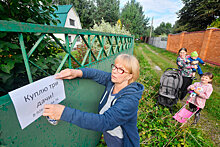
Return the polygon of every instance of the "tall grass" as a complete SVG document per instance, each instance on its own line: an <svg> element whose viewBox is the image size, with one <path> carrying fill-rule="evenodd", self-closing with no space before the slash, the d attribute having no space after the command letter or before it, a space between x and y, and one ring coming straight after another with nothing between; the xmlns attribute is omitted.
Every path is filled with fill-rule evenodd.
<svg viewBox="0 0 220 147"><path fill-rule="evenodd" d="M159 88L159 79L156 71L153 69L141 50L140 51L140 47L143 50L143 44L135 44L135 48L134 53L138 59L140 63L141 68L140 77L138 81L144 85L145 89L142 99L140 101L138 115L138 126L140 137L140 142L141 146L201 146L213 146L214 142L210 139L200 130L190 127L190 123L186 124L183 128L180 128L180 124L175 121L167 108L162 106L156 107L156 99ZM159 57L157 58L153 57L153 53L144 50L144 51L151 59L154 63L159 59L162 63L168 60L160 60ZM163 50L163 57L167 54L171 57L177 57L170 54ZM162 69L166 69L169 64L166 63L162 64ZM181 106L176 106L176 112L180 107Z"/></svg>
<svg viewBox="0 0 220 147"><path fill-rule="evenodd" d="M213 84L214 90L212 94L208 100L207 100L205 109L203 109L209 113L209 118L216 121L220 119L220 108L219 110L220 96L220 67L214 65L208 64L204 65L206 66L201 66L203 72L209 72L213 73L214 77L212 84ZM154 64L159 66L163 71L167 68L173 67L171 68L177 68L176 64L176 59L178 55L176 54L163 49L158 48L150 45L148 45L156 54L147 49L146 48L146 44L140 43L142 44L137 44L136 43L137 47L142 47L147 56L151 58L151 59ZM198 81L193 81L196 82L200 81L200 77L198 75L197 77ZM166 61L164 58L164 57L167 59Z"/></svg>

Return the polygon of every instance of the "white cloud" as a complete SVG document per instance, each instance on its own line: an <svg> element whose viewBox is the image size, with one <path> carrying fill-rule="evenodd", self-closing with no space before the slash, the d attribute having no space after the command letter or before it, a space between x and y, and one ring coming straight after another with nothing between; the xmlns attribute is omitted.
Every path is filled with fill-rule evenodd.
<svg viewBox="0 0 220 147"><path fill-rule="evenodd" d="M140 3L143 7L145 11L151 10L152 11L159 12L157 13L162 13L168 11L171 13L175 13L176 12L180 9L182 8L182 4L180 0L137 0L137 2L141 2Z"/></svg>
<svg viewBox="0 0 220 147"><path fill-rule="evenodd" d="M155 28L160 25L161 22L169 22L172 24L174 24L177 19L176 11L177 13L183 6L181 0L135 0L138 2L143 6L143 11L144 9L145 15L146 17L150 17L150 18L154 17L154 21L153 25ZM121 0L121 5L125 5L128 0Z"/></svg>
<svg viewBox="0 0 220 147"><path fill-rule="evenodd" d="M154 28L158 27L159 26L161 22L163 22L167 23L168 22L172 24L172 25L175 24L176 19L177 21L177 16L176 16L172 14L168 15L166 15L162 17L158 18L155 18L153 21L155 22L153 23L154 25L153 24Z"/></svg>

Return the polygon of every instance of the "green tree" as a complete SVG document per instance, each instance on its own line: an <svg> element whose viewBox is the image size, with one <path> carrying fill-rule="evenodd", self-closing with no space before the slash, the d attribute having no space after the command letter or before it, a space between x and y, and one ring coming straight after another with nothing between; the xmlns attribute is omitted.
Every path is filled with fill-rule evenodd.
<svg viewBox="0 0 220 147"><path fill-rule="evenodd" d="M97 23L101 22L102 17L105 21L106 22L108 22L113 25L117 23L118 20L120 15L118 14L120 13L119 10L119 5L120 1L118 0L96 0L96 9L95 16L94 18Z"/></svg>
<svg viewBox="0 0 220 147"><path fill-rule="evenodd" d="M179 26L177 29L177 31L197 31L206 29L208 25L209 25L220 16L220 4L219 0L182 0L184 7L177 13L179 18L178 22Z"/></svg>
<svg viewBox="0 0 220 147"><path fill-rule="evenodd" d="M128 1L122 10L121 17L122 24L124 25L126 29L130 31L132 35L135 35L135 37L146 36L147 25L149 24L149 18L145 18L144 12L143 11L143 7L139 4L141 3L134 1L136 0L131 0L131 2Z"/></svg>
<svg viewBox="0 0 220 147"><path fill-rule="evenodd" d="M207 28L215 27L216 28L220 28L220 18L217 19L211 23L211 25Z"/></svg>
<svg viewBox="0 0 220 147"><path fill-rule="evenodd" d="M179 23L179 21L176 21L174 25L173 26L172 33L174 34L179 33L185 30L186 30L183 25L182 27Z"/></svg>
<svg viewBox="0 0 220 147"><path fill-rule="evenodd" d="M3 95L9 91L24 85L28 83L26 71L23 61L17 33L10 33L0 32L0 54L1 58L0 63L0 95ZM55 24L59 21L55 20L56 16L54 12L57 7L51 4L52 0L43 0L39 1L33 0L2 0L0 3L0 20L4 20L13 21L33 23L42 24L50 24L51 22ZM54 73L55 69L51 68L50 67L55 65L59 61L53 58L57 52L56 48L50 49L55 46L53 41L48 37L43 40L36 50L31 58L38 65L50 73ZM23 35L27 52L31 49L33 45L39 37L39 34L25 33ZM31 69L35 74L34 80L36 80L46 75L40 72L33 66L31 66Z"/></svg>
<svg viewBox="0 0 220 147"><path fill-rule="evenodd" d="M172 24L170 23L161 22L163 23L159 24L161 25L157 27L154 32L156 35L160 35L164 34L169 35L167 34L171 33L172 29Z"/></svg>
<svg viewBox="0 0 220 147"><path fill-rule="evenodd" d="M55 9L57 9L57 7L56 6L51 4L52 0L43 0L39 1L33 0L1 0L0 3L0 20L12 20L22 22L27 22L41 24L48 24L48 26L51 22L55 24L59 21L57 19L56 21L53 17L57 18L57 17L54 13Z"/></svg>

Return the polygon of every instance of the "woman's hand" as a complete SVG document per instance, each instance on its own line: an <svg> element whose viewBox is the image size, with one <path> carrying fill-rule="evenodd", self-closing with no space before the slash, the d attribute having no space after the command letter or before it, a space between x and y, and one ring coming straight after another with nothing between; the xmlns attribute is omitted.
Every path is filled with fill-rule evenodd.
<svg viewBox="0 0 220 147"><path fill-rule="evenodd" d="M190 63L190 60L187 59L186 62L189 63Z"/></svg>
<svg viewBox="0 0 220 147"><path fill-rule="evenodd" d="M200 92L199 91L195 89L194 92L198 95L200 95Z"/></svg>
<svg viewBox="0 0 220 147"><path fill-rule="evenodd" d="M55 78L58 79L73 79L78 77L82 77L83 74L81 70L69 69L65 69L63 70L59 73L57 73Z"/></svg>
<svg viewBox="0 0 220 147"><path fill-rule="evenodd" d="M195 87L194 86L190 86L192 87L189 89L194 90L195 90Z"/></svg>
<svg viewBox="0 0 220 147"><path fill-rule="evenodd" d="M51 119L60 120L60 119L65 107L64 105L56 104L46 104L44 107L43 117L44 116L49 116Z"/></svg>
<svg viewBox="0 0 220 147"><path fill-rule="evenodd" d="M194 65L194 68L197 69L199 67L196 65Z"/></svg>

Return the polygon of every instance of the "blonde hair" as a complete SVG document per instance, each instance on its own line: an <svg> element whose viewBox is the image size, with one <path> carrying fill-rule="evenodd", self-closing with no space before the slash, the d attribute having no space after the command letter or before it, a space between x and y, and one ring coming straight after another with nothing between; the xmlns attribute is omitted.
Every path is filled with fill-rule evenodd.
<svg viewBox="0 0 220 147"><path fill-rule="evenodd" d="M123 65L130 74L132 74L132 78L128 81L129 84L136 81L139 77L139 72L140 74L139 68L140 70L139 62L135 56L127 54L121 54L117 56L115 60L115 62L117 62L123 64Z"/></svg>

